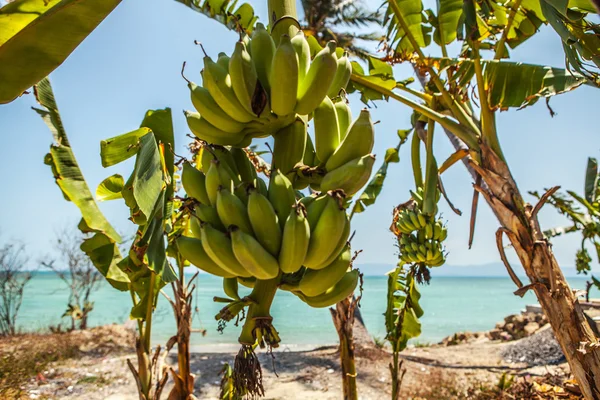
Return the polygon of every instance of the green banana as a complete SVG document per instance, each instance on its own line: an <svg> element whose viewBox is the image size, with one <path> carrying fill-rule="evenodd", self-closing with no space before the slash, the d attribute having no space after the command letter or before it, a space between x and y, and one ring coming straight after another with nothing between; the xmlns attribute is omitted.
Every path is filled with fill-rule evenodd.
<svg viewBox="0 0 600 400"><path fill-rule="evenodd" d="M189 237L182 236L176 240L177 248L180 254L193 265L202 270L213 275L226 278L234 277L235 275L230 272L222 268L214 262L204 250L201 240Z"/></svg>
<svg viewBox="0 0 600 400"><path fill-rule="evenodd" d="M231 77L231 82L233 90L237 98L247 112L252 114L256 114L253 110L253 100L257 89L261 89L257 85L258 79L256 70L251 57L246 48L246 44L242 41L238 41L229 62L229 73Z"/></svg>
<svg viewBox="0 0 600 400"><path fill-rule="evenodd" d="M333 262L338 257L340 253L345 247L348 242L349 234L350 236L351 225L347 215L346 216L346 220L342 234L337 244L330 257L323 262L322 264L314 266L314 270L319 270L325 268Z"/></svg>
<svg viewBox="0 0 600 400"><path fill-rule="evenodd" d="M262 86L267 93L270 93L270 85L269 80L273 57L276 50L275 43L263 24L259 22L252 33L252 39L250 43L250 48L253 55L252 60L254 63L258 78Z"/></svg>
<svg viewBox="0 0 600 400"><path fill-rule="evenodd" d="M216 208L211 206L200 204L195 207L195 212L196 216L200 219L200 221L206 222L210 224L215 228L223 232L226 232L226 228L219 217ZM200 234L196 234L196 236L201 237ZM194 227L194 225L191 226Z"/></svg>
<svg viewBox="0 0 600 400"><path fill-rule="evenodd" d="M281 270L285 273L293 273L297 271L301 268L306 257L310 240L310 227L306 218L304 206L297 204L290 213L284 225L282 242L281 246L281 250L279 254L279 263Z"/></svg>
<svg viewBox="0 0 600 400"><path fill-rule="evenodd" d="M273 61L269 81L273 83L271 87L271 94L270 98L272 111L279 116L284 116L292 113L296 104L296 90L298 86L298 60L294 48L291 43L289 36L282 35L278 46L273 57Z"/></svg>
<svg viewBox="0 0 600 400"><path fill-rule="evenodd" d="M327 162L328 158L333 154L340 143L338 119L334 105L329 97L325 97L318 107L314 110L314 129L315 139L316 155L322 163Z"/></svg>
<svg viewBox="0 0 600 400"><path fill-rule="evenodd" d="M205 180L205 176L202 172L198 170L187 161L183 165L181 179L182 185L187 195L206 205L210 205L210 200L206 191Z"/></svg>
<svg viewBox="0 0 600 400"><path fill-rule="evenodd" d="M298 87L295 111L301 115L308 115L316 109L326 96L337 69L337 62L335 54L336 46L335 41L330 41L314 58L306 75Z"/></svg>
<svg viewBox="0 0 600 400"><path fill-rule="evenodd" d="M304 164L311 167L317 166L318 162L315 162L316 156L312 138L307 133L306 138L306 145L304 150L303 163Z"/></svg>
<svg viewBox="0 0 600 400"><path fill-rule="evenodd" d="M310 67L311 60L310 59L310 47L303 31L299 31L292 39L291 37L291 43L297 55L299 67L298 72L298 85L302 85L301 84L307 74Z"/></svg>
<svg viewBox="0 0 600 400"><path fill-rule="evenodd" d="M222 52L221 52L219 53L218 54L217 61L216 63L221 67L228 72L229 72L229 68L230 58L226 53Z"/></svg>
<svg viewBox="0 0 600 400"><path fill-rule="evenodd" d="M291 183L287 177L278 170L271 171L270 181L268 189L268 198L277 213L280 226L282 229L292 208L295 203L295 192Z"/></svg>
<svg viewBox="0 0 600 400"><path fill-rule="evenodd" d="M206 190L210 201L211 205L216 206L217 202L217 196L219 187L227 188L232 193L234 185L233 180L230 174L230 170L223 167L223 164L218 160L212 160L205 179Z"/></svg>
<svg viewBox="0 0 600 400"><path fill-rule="evenodd" d="M218 191L216 205L217 212L221 220L225 226L236 225L244 232L251 235L253 234L252 227L247 212L246 208L242 201L236 196L227 190L226 190L221 187Z"/></svg>
<svg viewBox="0 0 600 400"><path fill-rule="evenodd" d="M299 118L290 125L280 130L274 137L274 146L272 167L281 171L288 176L297 164L302 162L306 145L307 136L305 123Z"/></svg>
<svg viewBox="0 0 600 400"><path fill-rule="evenodd" d="M218 127L222 130L229 133L239 133L245 128L244 124L234 120L222 110L212 97L206 88L197 85L193 82L189 82L188 86L191 92L191 100L193 105L203 118L212 125Z"/></svg>
<svg viewBox="0 0 600 400"><path fill-rule="evenodd" d="M375 156L371 153L362 157L350 161L336 169L328 172L323 179L320 185L322 191L326 191L336 189L340 189L344 191L347 196L351 196L361 189L367 182L370 177L375 160Z"/></svg>
<svg viewBox="0 0 600 400"><path fill-rule="evenodd" d="M343 56L337 59L337 65L336 72L332 81L329 89L327 95L332 98L339 96L340 90L345 89L350 79L352 72L352 68L351 63L346 52L345 52Z"/></svg>
<svg viewBox="0 0 600 400"><path fill-rule="evenodd" d="M350 245L346 244L344 249L337 256L334 261L321 270L315 270L307 269L299 283L298 289L307 296L316 296L325 292L343 278L349 267L352 257Z"/></svg>
<svg viewBox="0 0 600 400"><path fill-rule="evenodd" d="M233 277L229 278L224 278L223 281L223 289L225 294L230 298L236 300L240 300L240 297L238 291L238 281L236 277Z"/></svg>
<svg viewBox="0 0 600 400"><path fill-rule="evenodd" d="M221 163L222 166L226 169L228 173L231 177L235 185L241 184L241 180L237 166L229 149L225 147L221 146L211 146L213 152L216 157Z"/></svg>
<svg viewBox="0 0 600 400"><path fill-rule="evenodd" d="M238 282L242 284L244 286L253 289L256 282L256 278L254 277L237 277Z"/></svg>
<svg viewBox="0 0 600 400"><path fill-rule="evenodd" d="M348 132L348 130L352 122L352 116L351 109L348 104L346 100L342 98L333 103L336 110L336 114L338 118L339 131L340 135L340 142L343 142Z"/></svg>
<svg viewBox="0 0 600 400"><path fill-rule="evenodd" d="M232 133L226 132L212 125L198 113L188 111L184 111L184 113L188 126L194 135L200 139L212 144L225 145L235 145L244 140L244 135L241 133Z"/></svg>
<svg viewBox="0 0 600 400"><path fill-rule="evenodd" d="M245 233L235 225L229 228L233 252L237 260L255 277L260 280L266 280L275 278L279 273L279 265L276 259L265 249L261 245L254 237Z"/></svg>
<svg viewBox="0 0 600 400"><path fill-rule="evenodd" d="M231 149L231 155L238 171L242 182L246 182L251 183L257 178L257 174L253 164L249 159L245 150L235 147Z"/></svg>
<svg viewBox="0 0 600 400"><path fill-rule="evenodd" d="M373 148L374 142L374 127L368 110L363 109L357 119L349 129L345 138L326 162L326 170L331 171L350 161L370 153Z"/></svg>
<svg viewBox="0 0 600 400"><path fill-rule="evenodd" d="M313 269L323 268L323 262L327 260L334 251L343 232L346 219L346 214L344 209L340 207L339 200L327 194L328 199L324 209L320 216L316 225L311 231L310 241L307 255L304 261L304 266Z"/></svg>
<svg viewBox="0 0 600 400"><path fill-rule="evenodd" d="M247 123L255 119L253 115L244 109L237 98L232 87L231 78L227 71L216 63L209 57L204 56L203 85L209 92L213 98L230 117L239 122Z"/></svg>
<svg viewBox="0 0 600 400"><path fill-rule="evenodd" d="M209 145L208 144L201 147L198 153L195 158L196 166L206 175L208 171L211 164L211 161L215 159L215 157L209 149Z"/></svg>
<svg viewBox="0 0 600 400"><path fill-rule="evenodd" d="M278 218L275 210L267 198L260 193L254 188L249 191L247 208L249 219L256 238L262 246L274 256L279 254L282 238L282 233L278 222Z"/></svg>
<svg viewBox="0 0 600 400"><path fill-rule="evenodd" d="M323 211L330 200L330 196L326 194L317 197L307 205L307 218L311 231L312 232L316 226L320 218Z"/></svg>
<svg viewBox="0 0 600 400"><path fill-rule="evenodd" d="M201 227L202 242L203 248L208 256L220 267L236 276L249 277L251 275L237 259L234 254L232 247L232 240L224 233L217 230L208 224L204 223Z"/></svg>
<svg viewBox="0 0 600 400"><path fill-rule="evenodd" d="M359 270L351 270L353 271L346 272L344 276L334 285L318 296L310 297L297 292L292 292L295 294L303 301L312 307L319 308L329 307L348 297L354 292L359 280Z"/></svg>
<svg viewBox="0 0 600 400"><path fill-rule="evenodd" d="M257 177L254 181L254 185L253 185L258 191L260 193L264 196L267 196L268 198L268 190L267 185L263 179L259 177Z"/></svg>

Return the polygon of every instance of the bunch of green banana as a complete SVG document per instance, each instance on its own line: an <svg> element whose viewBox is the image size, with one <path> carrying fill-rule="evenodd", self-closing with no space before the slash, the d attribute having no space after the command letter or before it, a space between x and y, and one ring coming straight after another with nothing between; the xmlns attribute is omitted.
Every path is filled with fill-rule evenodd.
<svg viewBox="0 0 600 400"><path fill-rule="evenodd" d="M318 108L324 99L335 98L347 86L352 70L347 54L337 59L335 42L331 41L311 59L311 51L303 32L291 37L284 35L276 43L262 24L258 23L251 38L245 36L237 42L231 57L221 52L216 62L205 54L201 86L188 80L192 103L198 112L184 112L189 128L198 138L209 143L226 146L247 147L253 138L270 136L294 122L297 116L306 117Z"/></svg>
<svg viewBox="0 0 600 400"><path fill-rule="evenodd" d="M301 200L286 175L277 170L272 171L268 188L257 175L245 151L241 149L207 145L201 149L196 167L186 161L182 168L182 185L187 194L197 201L189 222L189 237L181 238L184 256L200 268L210 268L212 273L227 278L234 276L253 277L259 280L270 280L281 274L293 274L302 269L322 270L335 263L345 246L350 232L350 224L343 204L344 197L341 191L332 191ZM304 292L309 296L319 294L335 284L342 277L337 273L334 280L319 279L321 285L326 286ZM201 246L196 253L190 251L192 242ZM208 259L206 267L194 261ZM300 121L301 131L305 125Z"/></svg>
<svg viewBox="0 0 600 400"><path fill-rule="evenodd" d="M441 240L429 239L423 240L413 234L400 235L399 241L400 247L400 261L407 263L422 263L430 267L434 267L441 266L445 261L445 257Z"/></svg>

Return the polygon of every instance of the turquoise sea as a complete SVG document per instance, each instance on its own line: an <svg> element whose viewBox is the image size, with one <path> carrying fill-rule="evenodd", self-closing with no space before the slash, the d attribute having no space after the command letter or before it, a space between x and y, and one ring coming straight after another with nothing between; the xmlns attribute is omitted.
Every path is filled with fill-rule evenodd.
<svg viewBox="0 0 600 400"><path fill-rule="evenodd" d="M472 331L488 330L507 315L517 313L527 305L537 303L531 291L523 299L512 294L516 288L508 277L490 278L470 277L434 277L429 285L420 285L422 295L421 304L425 312L422 322L422 334L416 341L421 342L435 342L455 332L467 330ZM328 309L312 309L288 292L279 291L273 305L272 312L274 323L284 343L302 345L319 345L336 343L337 337ZM43 272L36 275L26 288L22 307L17 323L22 330L44 330L51 324L57 324L64 310L69 293L64 283L51 273ZM206 329L206 335L192 334L192 346L235 343L241 328L229 323L223 334L218 333L214 316L223 305L212 302L213 296L223 296L220 279L203 273L199 277L196 303L199 311L193 324L194 328ZM129 294L115 291L107 284L103 283L100 289L92 295L95 305L90 317L91 326L112 323L123 323L127 320L131 302ZM383 315L385 304L387 277L366 276L361 311L368 329L373 336L383 338L385 334ZM162 295L154 318L153 333L153 342L157 344L163 343L174 334L175 326L170 306ZM573 288L584 289L584 278L568 279ZM63 323L68 326L66 318Z"/></svg>

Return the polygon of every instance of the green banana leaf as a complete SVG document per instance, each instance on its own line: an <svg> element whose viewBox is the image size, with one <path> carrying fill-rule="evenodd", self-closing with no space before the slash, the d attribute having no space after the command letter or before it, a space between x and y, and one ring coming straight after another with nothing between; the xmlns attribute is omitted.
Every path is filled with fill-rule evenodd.
<svg viewBox="0 0 600 400"><path fill-rule="evenodd" d="M47 78L43 78L35 87L36 100L45 108L34 108L48 126L53 135L54 142L45 158L45 163L51 166L56 183L61 190L65 199L74 203L80 210L82 218L78 228L84 233L89 233L94 235L85 239L81 247L84 252L88 255L95 266L111 285L120 290L126 290L129 279L116 265L122 259L117 245L122 239L99 209L85 180L69 143L54 96L50 82Z"/></svg>
<svg viewBox="0 0 600 400"><path fill-rule="evenodd" d="M252 6L247 3L243 3L237 8L237 0L174 0L185 5L195 11L203 14L211 18L216 20L232 30L238 30L242 29L250 34L255 24L258 19Z"/></svg>
<svg viewBox="0 0 600 400"><path fill-rule="evenodd" d="M400 266L388 273L387 307L384 314L386 330L386 339L390 342L393 352L399 352L405 349L409 340L421 334L421 324L419 319L424 313L419 304L420 295L413 276L411 272Z"/></svg>
<svg viewBox="0 0 600 400"><path fill-rule="evenodd" d="M600 87L600 25L585 18L589 12L595 13L593 5L583 0L568 2L561 0L540 0L541 9L548 22L561 38L566 57L568 69L572 68L596 85Z"/></svg>
<svg viewBox="0 0 600 400"><path fill-rule="evenodd" d="M428 23L421 0L387 0L388 6L384 19L384 26L387 26L387 36L397 56L403 59L409 59L416 50L412 42L408 39L407 35L402 26L400 21L403 21L406 25L410 34L414 39L419 48L425 47L429 45L431 41L431 33L432 27ZM400 14L396 15L390 2L394 2L400 10Z"/></svg>
<svg viewBox="0 0 600 400"><path fill-rule="evenodd" d="M434 20L435 21L434 28L433 39L438 45L442 44L446 45L451 43L458 38L462 38L462 30L461 21L463 17L463 0L438 0L438 6L437 15Z"/></svg>
<svg viewBox="0 0 600 400"><path fill-rule="evenodd" d="M590 203L594 203L597 199L599 186L598 163L596 159L590 157L587 164L585 178L585 189L584 191L585 195L585 199Z"/></svg>
<svg viewBox="0 0 600 400"><path fill-rule="evenodd" d="M62 63L73 51L105 18L122 0L16 0L0 8L0 104L10 102L48 75Z"/></svg>
<svg viewBox="0 0 600 400"><path fill-rule="evenodd" d="M117 199L122 198L122 192L124 185L124 180L122 176L118 174L116 174L107 178L100 184L96 190L96 197L97 201L104 201Z"/></svg>
<svg viewBox="0 0 600 400"><path fill-rule="evenodd" d="M369 57L368 61L369 73L365 73L363 67L357 62L352 62L352 74L359 76L387 90L391 90L395 88L397 84L396 80L394 79L392 67L388 64L374 57ZM348 93L352 93L358 90L361 94L361 101L367 105L369 101L376 100L381 100L385 98L382 94L375 90L352 81L350 81L346 89Z"/></svg>
<svg viewBox="0 0 600 400"><path fill-rule="evenodd" d="M109 166L121 162L135 155L135 164L130 177L123 183L123 178L114 175L106 179L99 189L109 197L114 198L122 197L130 210L131 220L139 226L128 256L121 264L122 268L136 275L134 290L141 300L132 311L131 318L143 318L147 298L149 281L144 284L145 280L156 274L156 287L161 287L177 278L175 273L167 261L165 235L170 230L174 181L174 157L171 151L174 145L174 137L170 109L147 111L140 129L106 140L101 142L101 155L103 166ZM120 188L120 196L115 192Z"/></svg>
<svg viewBox="0 0 600 400"><path fill-rule="evenodd" d="M399 154L400 147L405 143L409 135L412 130L398 130L399 142L396 147L387 149L383 162L381 166L374 176L369 182L361 194L354 203L351 211L350 218L355 214L364 212L367 208L375 203L384 185L389 164L393 163L397 163L400 161Z"/></svg>
<svg viewBox="0 0 600 400"><path fill-rule="evenodd" d="M534 104L541 98L547 98L570 91L584 84L589 83L583 75L572 73L565 69L516 62L487 60L482 62L484 69L484 80L489 88L488 101L491 108L505 110L512 107L521 108ZM472 81L474 77L473 61L467 59L429 58L428 63L442 69L452 67L457 69L452 78L459 85L464 85Z"/></svg>

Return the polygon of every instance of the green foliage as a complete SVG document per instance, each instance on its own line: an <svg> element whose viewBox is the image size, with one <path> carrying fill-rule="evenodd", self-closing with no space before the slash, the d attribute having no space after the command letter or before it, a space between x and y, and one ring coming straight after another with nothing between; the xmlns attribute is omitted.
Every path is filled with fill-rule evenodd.
<svg viewBox="0 0 600 400"><path fill-rule="evenodd" d="M81 248L90 258L95 266L111 285L120 290L126 290L129 279L116 265L121 258L117 243L121 242L121 238L99 209L85 180L69 143L54 96L50 82L47 78L43 78L35 88L36 97L42 108L34 108L48 126L53 135L54 142L45 158L45 163L51 167L56 183L61 190L65 199L74 203L80 210L82 217L79 228L84 234L91 234L83 242Z"/></svg>
<svg viewBox="0 0 600 400"><path fill-rule="evenodd" d="M16 0L0 8L0 83L0 104L10 102L46 76L61 64L71 53L122 0Z"/></svg>
<svg viewBox="0 0 600 400"><path fill-rule="evenodd" d="M386 328L386 339L390 342L393 352L397 353L405 349L409 340L421 334L421 325L419 318L424 314L419 304L420 294L416 286L415 280L412 272L404 267L400 266L388 274L387 308L384 315Z"/></svg>
<svg viewBox="0 0 600 400"><path fill-rule="evenodd" d="M237 0L175 0L194 10L220 22L231 30L243 30L249 33L253 30L254 25L258 18L255 14L253 7L248 3L243 3L237 8Z"/></svg>
<svg viewBox="0 0 600 400"><path fill-rule="evenodd" d="M421 47L425 47L430 44L432 27L428 23L421 0L388 0L388 8L385 15L384 25L387 25L387 36L393 48L396 56L403 60L410 59L413 53L417 50L415 44ZM406 34L407 30L412 35L414 42L410 40Z"/></svg>

